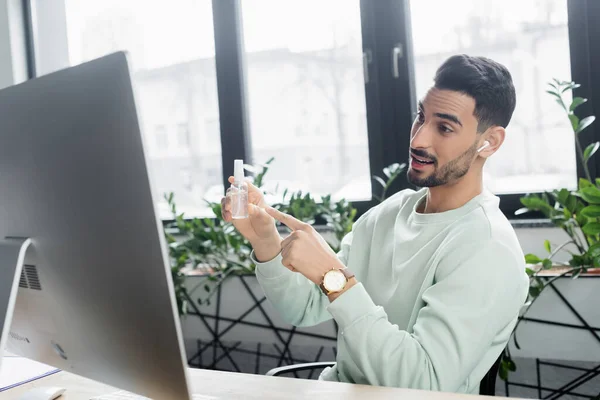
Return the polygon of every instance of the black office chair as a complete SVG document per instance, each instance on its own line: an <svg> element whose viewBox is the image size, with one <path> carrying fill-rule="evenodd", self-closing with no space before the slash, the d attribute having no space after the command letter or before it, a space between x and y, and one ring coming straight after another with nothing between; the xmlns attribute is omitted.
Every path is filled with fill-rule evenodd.
<svg viewBox="0 0 600 400"><path fill-rule="evenodd" d="M332 362L311 362L313 363L293 364L295 365L284 366L272 369L265 374L268 376L278 376L289 373L293 373L303 371L307 371L319 369L323 369L327 367L331 367L336 363ZM500 356L485 375L481 381L479 391L480 395L495 396L495 385L501 360L501 356Z"/></svg>

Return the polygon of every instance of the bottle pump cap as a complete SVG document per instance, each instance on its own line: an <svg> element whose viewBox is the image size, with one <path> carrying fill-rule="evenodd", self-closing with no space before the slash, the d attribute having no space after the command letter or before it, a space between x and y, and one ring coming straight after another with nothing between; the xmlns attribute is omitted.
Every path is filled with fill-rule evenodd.
<svg viewBox="0 0 600 400"><path fill-rule="evenodd" d="M244 180L244 173L243 160L239 159L238 160L234 160L234 180L236 184L242 183Z"/></svg>

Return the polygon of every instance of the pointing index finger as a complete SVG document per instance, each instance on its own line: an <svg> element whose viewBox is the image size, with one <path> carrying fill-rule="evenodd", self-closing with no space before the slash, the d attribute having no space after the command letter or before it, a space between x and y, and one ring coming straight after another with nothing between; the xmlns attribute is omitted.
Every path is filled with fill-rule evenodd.
<svg viewBox="0 0 600 400"><path fill-rule="evenodd" d="M268 207L264 209L267 213L277 220L281 222L288 227L293 230L298 230L303 229L306 225L305 223L299 220L288 214L282 212L272 207Z"/></svg>

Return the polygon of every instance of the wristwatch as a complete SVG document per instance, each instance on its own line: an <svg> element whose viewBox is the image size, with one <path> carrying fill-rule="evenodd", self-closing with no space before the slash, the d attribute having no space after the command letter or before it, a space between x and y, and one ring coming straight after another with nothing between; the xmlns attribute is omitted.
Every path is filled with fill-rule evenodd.
<svg viewBox="0 0 600 400"><path fill-rule="evenodd" d="M345 287L347 283L355 274L351 272L348 268L338 269L340 268L334 268L324 273L322 281L320 285L319 285L322 291L327 295L334 293L341 292Z"/></svg>

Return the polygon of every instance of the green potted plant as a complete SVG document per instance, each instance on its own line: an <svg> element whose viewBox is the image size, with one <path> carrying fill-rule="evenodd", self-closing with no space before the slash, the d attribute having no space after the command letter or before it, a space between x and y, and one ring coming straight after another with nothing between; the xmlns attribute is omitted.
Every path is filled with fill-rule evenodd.
<svg viewBox="0 0 600 400"><path fill-rule="evenodd" d="M600 146L599 142L592 143L583 148L579 134L594 122L595 116L590 116L580 119L575 112L577 108L588 100L580 97L574 97L570 104L565 103L565 94L579 87L575 82L566 82L555 79L549 85L547 93L554 98L571 123L578 159L582 164L585 177L579 180L577 189L571 190L564 188L541 194L530 194L520 198L524 208L520 209L517 214L534 211L540 213L565 232L569 238L564 242L557 245L545 240L544 244L547 254L542 255L526 254L525 260L529 267L525 270L530 277L529 298L522 316L524 316L543 291L555 280L570 274L575 279L582 273L594 268L600 267L600 178L591 176L588 163ZM504 352L500 369L501 378L506 380L510 371L516 371L516 366L507 347ZM540 276L540 272L561 266L560 272L545 282ZM518 326L523 319L519 319L513 331L513 339L516 347L520 348L516 333ZM557 256L567 254L568 262L556 261Z"/></svg>

